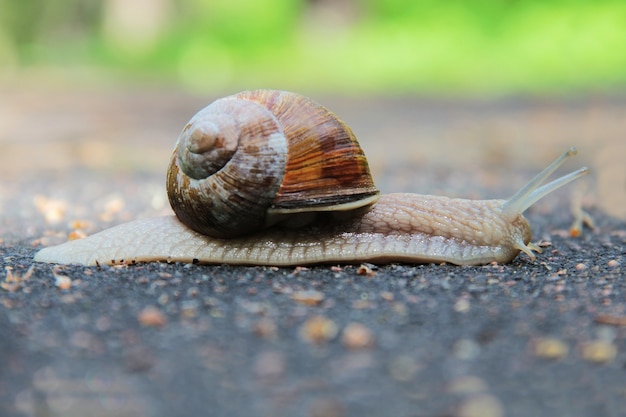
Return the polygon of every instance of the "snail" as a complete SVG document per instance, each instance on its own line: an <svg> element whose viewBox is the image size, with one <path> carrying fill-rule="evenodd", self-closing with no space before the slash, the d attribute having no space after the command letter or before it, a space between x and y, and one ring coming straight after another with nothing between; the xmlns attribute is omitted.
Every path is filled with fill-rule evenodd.
<svg viewBox="0 0 626 417"><path fill-rule="evenodd" d="M334 114L316 102L298 94L271 90L245 91L217 100L198 112L183 129L172 154L167 176L167 193L175 215L132 221L81 239L42 249L35 255L35 261L64 264L100 265L107 264L129 264L154 261L281 266L326 263L395 262L477 265L495 262L508 263L523 251L533 261L540 248L531 242L531 230L523 212L544 196L589 172L586 166L542 186L551 174L577 151L571 147L508 200L472 200L404 193L381 195L375 186L364 154L350 128Z"/></svg>

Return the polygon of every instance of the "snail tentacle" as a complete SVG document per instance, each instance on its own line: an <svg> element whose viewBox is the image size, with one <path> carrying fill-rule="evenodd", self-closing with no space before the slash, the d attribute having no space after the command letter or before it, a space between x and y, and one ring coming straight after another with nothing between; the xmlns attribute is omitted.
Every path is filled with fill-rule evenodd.
<svg viewBox="0 0 626 417"><path fill-rule="evenodd" d="M559 188L589 173L589 170L586 166L542 186L540 185L569 158L576 155L578 152L576 148L572 147L562 154L523 187L503 205L503 210L504 214L512 217L525 211L531 206L544 197Z"/></svg>

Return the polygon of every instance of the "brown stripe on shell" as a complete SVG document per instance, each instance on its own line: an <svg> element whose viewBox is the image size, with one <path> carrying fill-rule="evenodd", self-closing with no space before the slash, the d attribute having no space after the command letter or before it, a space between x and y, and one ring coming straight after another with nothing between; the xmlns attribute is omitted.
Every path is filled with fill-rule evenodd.
<svg viewBox="0 0 626 417"><path fill-rule="evenodd" d="M287 138L289 149L283 182L273 202L272 208L301 210L305 207L333 209L336 204L354 203L380 194L374 184L365 155L351 129L334 114L323 106L308 98L294 93L271 90L256 90L239 93L235 97L260 103L268 108L280 122Z"/></svg>

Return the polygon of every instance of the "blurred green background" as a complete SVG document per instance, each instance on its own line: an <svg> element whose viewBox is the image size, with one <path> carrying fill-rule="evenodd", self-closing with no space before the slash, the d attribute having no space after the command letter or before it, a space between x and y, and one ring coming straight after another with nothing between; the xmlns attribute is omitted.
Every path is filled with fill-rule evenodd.
<svg viewBox="0 0 626 417"><path fill-rule="evenodd" d="M620 93L626 85L626 1L602 0L273 0L20 0L0 0L0 81L26 77L52 81L64 79L76 83L103 83L117 82L180 86L199 92L264 87L348 93L458 95Z"/></svg>

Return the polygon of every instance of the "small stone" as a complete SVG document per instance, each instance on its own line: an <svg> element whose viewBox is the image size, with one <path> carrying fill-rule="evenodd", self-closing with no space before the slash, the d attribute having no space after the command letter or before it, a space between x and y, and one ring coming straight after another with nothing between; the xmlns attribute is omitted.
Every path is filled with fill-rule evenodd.
<svg viewBox="0 0 626 417"><path fill-rule="evenodd" d="M264 318L258 321L253 325L253 333L262 338L269 339L275 338L278 332L278 328L276 324L273 320Z"/></svg>
<svg viewBox="0 0 626 417"><path fill-rule="evenodd" d="M197 316L198 314L199 303L195 300L186 300L181 303L181 313L182 317L187 318L193 318Z"/></svg>
<svg viewBox="0 0 626 417"><path fill-rule="evenodd" d="M396 314L400 315L401 316L407 316L409 311L407 305L403 303L399 302L394 302L392 305L392 311Z"/></svg>
<svg viewBox="0 0 626 417"><path fill-rule="evenodd" d="M34 203L40 213L44 215L46 223L51 224L56 224L63 220L68 204L66 201L48 198L39 194L34 197Z"/></svg>
<svg viewBox="0 0 626 417"><path fill-rule="evenodd" d="M295 301L307 305L312 306L321 304L325 297L325 296L322 292L314 290L305 290L301 291L298 291L292 294L291 298Z"/></svg>
<svg viewBox="0 0 626 417"><path fill-rule="evenodd" d="M472 396L461 403L456 412L454 417L500 417L504 416L504 410L500 401L494 396L487 394L481 394L479 395Z"/></svg>
<svg viewBox="0 0 626 417"><path fill-rule="evenodd" d="M142 372L146 371L150 369L156 364L157 360L154 354L145 347L132 347L124 352L124 362L126 369L132 372Z"/></svg>
<svg viewBox="0 0 626 417"><path fill-rule="evenodd" d="M345 408L343 404L339 400L332 398L324 398L315 401L311 406L308 413L309 417L342 417L346 415Z"/></svg>
<svg viewBox="0 0 626 417"><path fill-rule="evenodd" d="M614 268L615 267L619 267L620 265L620 264L617 260L613 259L614 260L610 260L607 265L610 267Z"/></svg>
<svg viewBox="0 0 626 417"><path fill-rule="evenodd" d="M582 263L578 263L575 267L576 270L579 271L583 271L587 269L587 268L586 264Z"/></svg>
<svg viewBox="0 0 626 417"><path fill-rule="evenodd" d="M607 363L613 361L617 353L617 349L615 345L607 341L601 340L595 340L584 344L582 350L582 354L583 358L589 361L597 363Z"/></svg>
<svg viewBox="0 0 626 417"><path fill-rule="evenodd" d="M70 221L68 225L70 228L75 229L84 229L92 227L92 225L90 221L82 219L75 219L71 221Z"/></svg>
<svg viewBox="0 0 626 417"><path fill-rule="evenodd" d="M139 323L143 326L158 327L162 327L167 323L167 319L165 315L157 308L152 306L148 306L141 310L138 315L138 319Z"/></svg>
<svg viewBox="0 0 626 417"><path fill-rule="evenodd" d="M309 269L309 268L302 266L296 266L292 272L292 275L296 275L300 273L301 272L310 270Z"/></svg>
<svg viewBox="0 0 626 417"><path fill-rule="evenodd" d="M55 284L59 289L64 290L71 288L72 284L72 280L68 277L63 275L55 275Z"/></svg>
<svg viewBox="0 0 626 417"><path fill-rule="evenodd" d="M392 377L394 379L401 382L407 382L412 380L415 374L418 370L418 365L412 357L406 355L402 355L395 358L390 362L388 370Z"/></svg>
<svg viewBox="0 0 626 417"><path fill-rule="evenodd" d="M338 327L332 320L323 316L315 316L308 319L301 327L300 332L301 337L306 341L318 344L324 343L334 338L338 332Z"/></svg>
<svg viewBox="0 0 626 417"><path fill-rule="evenodd" d="M454 344L453 351L456 358L462 360L469 360L475 358L480 352L480 345L473 340L469 339L460 339Z"/></svg>
<svg viewBox="0 0 626 417"><path fill-rule="evenodd" d="M484 393L488 391L488 387L484 380L474 376L466 375L457 378L451 381L447 388L447 392L454 394L462 395L473 394L477 394Z"/></svg>
<svg viewBox="0 0 626 417"><path fill-rule="evenodd" d="M380 294L381 298L386 301L393 301L394 299L394 295L392 292L386 291L382 291Z"/></svg>
<svg viewBox="0 0 626 417"><path fill-rule="evenodd" d="M282 353L274 351L265 351L267 352L262 352L256 357L254 367L254 373L261 378L278 378L284 374L286 367L286 359Z"/></svg>
<svg viewBox="0 0 626 417"><path fill-rule="evenodd" d="M375 305L374 304L371 300L367 299L357 299L359 300L354 300L351 305L353 309L361 310L364 309L369 309L374 307Z"/></svg>
<svg viewBox="0 0 626 417"><path fill-rule="evenodd" d="M88 349L93 343L93 335L85 331L80 330L75 332L70 336L69 340L72 345L78 348L84 349Z"/></svg>
<svg viewBox="0 0 626 417"><path fill-rule="evenodd" d="M455 304L454 305L454 310L460 313L467 313L470 309L470 301L466 298L459 298Z"/></svg>
<svg viewBox="0 0 626 417"><path fill-rule="evenodd" d="M536 339L533 344L533 351L536 356L547 359L561 359L567 356L569 351L569 347L564 342L560 340L555 338L546 337Z"/></svg>
<svg viewBox="0 0 626 417"><path fill-rule="evenodd" d="M375 276L376 274L371 265L367 264L361 264L357 270L357 274L359 275L366 276Z"/></svg>
<svg viewBox="0 0 626 417"><path fill-rule="evenodd" d="M371 347L374 343L374 336L371 330L363 324L357 323L349 323L344 329L342 335L342 344L348 349L354 350Z"/></svg>
<svg viewBox="0 0 626 417"><path fill-rule="evenodd" d="M626 326L626 316L618 316L606 314L600 314L593 320L597 323L616 326Z"/></svg>
<svg viewBox="0 0 626 417"><path fill-rule="evenodd" d="M111 320L109 317L101 316L96 320L95 324L95 328L99 331L106 331L110 329L112 322L111 324Z"/></svg>
<svg viewBox="0 0 626 417"><path fill-rule="evenodd" d="M87 235L84 231L80 229L76 229L76 230L71 231L68 236L68 240L76 240L85 238Z"/></svg>
<svg viewBox="0 0 626 417"><path fill-rule="evenodd" d="M105 211L99 215L99 219L107 222L113 220L114 216L123 210L125 204L123 198L116 196L110 196L108 201L105 204L104 209Z"/></svg>

